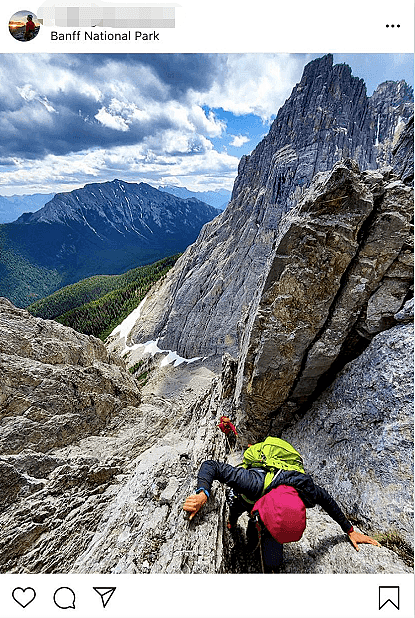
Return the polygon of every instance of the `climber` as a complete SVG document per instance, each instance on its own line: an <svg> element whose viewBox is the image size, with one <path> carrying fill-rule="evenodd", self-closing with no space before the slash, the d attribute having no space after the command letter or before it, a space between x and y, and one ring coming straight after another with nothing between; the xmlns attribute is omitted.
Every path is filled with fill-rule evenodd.
<svg viewBox="0 0 415 618"><path fill-rule="evenodd" d="M35 30L35 25L33 21L33 16L28 14L27 18L27 22L25 28L25 33L24 37L26 40L30 40L34 36Z"/></svg>
<svg viewBox="0 0 415 618"><path fill-rule="evenodd" d="M338 505L325 489L316 485L310 475L293 470L278 470L263 496L263 489L267 470L256 467L247 469L216 461L209 460L202 463L198 475L196 493L188 497L182 508L190 514L190 521L209 499L212 483L216 480L230 487L228 528L232 530L241 514L245 511L251 512L247 530L248 547L258 545L258 532L263 572L277 572L283 561L283 543L299 540L306 526L305 507L310 508L318 504L337 522L348 536L355 549L359 551L358 542L381 546L377 541L354 530L352 524L348 521Z"/></svg>
<svg viewBox="0 0 415 618"><path fill-rule="evenodd" d="M220 421L220 422L217 426L227 437L232 431L236 438L238 435L235 427L227 416L221 416Z"/></svg>
<svg viewBox="0 0 415 618"><path fill-rule="evenodd" d="M221 416L220 422L217 426L224 434L230 452L233 452L233 448L235 445L238 434L235 427L230 420L230 418L226 416Z"/></svg>

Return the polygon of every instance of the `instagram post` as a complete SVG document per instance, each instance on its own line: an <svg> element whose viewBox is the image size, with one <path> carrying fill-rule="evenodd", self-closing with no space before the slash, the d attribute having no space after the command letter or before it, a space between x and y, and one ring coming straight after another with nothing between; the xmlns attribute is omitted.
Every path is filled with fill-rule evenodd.
<svg viewBox="0 0 415 618"><path fill-rule="evenodd" d="M414 32L412 3L350 2L245 3L57 1L32 4L14 0L1 8L0 301L0 617L247 618L410 618L413 614L413 450L413 332Z"/></svg>

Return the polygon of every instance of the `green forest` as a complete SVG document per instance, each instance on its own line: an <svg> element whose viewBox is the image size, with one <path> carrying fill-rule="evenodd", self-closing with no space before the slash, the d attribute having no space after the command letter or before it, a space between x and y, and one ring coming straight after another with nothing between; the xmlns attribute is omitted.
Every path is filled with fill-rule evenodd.
<svg viewBox="0 0 415 618"><path fill-rule="evenodd" d="M139 305L154 283L164 276L176 262L180 253L146 266L141 266L120 275L97 275L67 286L27 307L27 309L32 315L46 319L53 319L82 333L95 336L103 340Z"/></svg>

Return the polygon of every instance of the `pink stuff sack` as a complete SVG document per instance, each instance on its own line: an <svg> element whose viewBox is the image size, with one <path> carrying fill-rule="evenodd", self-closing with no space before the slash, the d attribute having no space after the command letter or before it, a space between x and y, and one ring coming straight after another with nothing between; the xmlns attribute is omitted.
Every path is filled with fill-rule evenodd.
<svg viewBox="0 0 415 618"><path fill-rule="evenodd" d="M305 506L298 493L293 487L285 485L280 485L270 491L259 499L253 507L252 512L258 511L261 520L276 541L280 543L287 543L300 540L306 526L306 511Z"/></svg>

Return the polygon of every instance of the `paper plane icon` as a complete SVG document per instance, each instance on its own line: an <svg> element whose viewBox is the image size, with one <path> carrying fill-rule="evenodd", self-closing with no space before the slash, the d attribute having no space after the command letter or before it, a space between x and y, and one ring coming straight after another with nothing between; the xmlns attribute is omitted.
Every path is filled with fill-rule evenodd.
<svg viewBox="0 0 415 618"><path fill-rule="evenodd" d="M94 590L100 595L102 602L104 609L114 593L116 589L116 587L93 587Z"/></svg>

